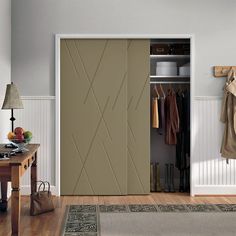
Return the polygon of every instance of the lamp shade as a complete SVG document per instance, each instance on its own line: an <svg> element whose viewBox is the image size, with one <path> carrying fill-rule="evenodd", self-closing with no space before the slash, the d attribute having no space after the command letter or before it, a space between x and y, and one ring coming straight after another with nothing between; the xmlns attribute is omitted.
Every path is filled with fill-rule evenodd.
<svg viewBox="0 0 236 236"><path fill-rule="evenodd" d="M11 83L12 84L7 84L6 92L5 97L3 104L2 109L23 109L23 104L18 92L17 88L15 84Z"/></svg>

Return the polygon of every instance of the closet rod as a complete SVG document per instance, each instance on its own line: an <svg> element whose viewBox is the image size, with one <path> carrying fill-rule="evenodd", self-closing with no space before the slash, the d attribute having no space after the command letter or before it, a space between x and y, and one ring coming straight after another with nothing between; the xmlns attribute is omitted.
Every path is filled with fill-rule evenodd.
<svg viewBox="0 0 236 236"><path fill-rule="evenodd" d="M150 81L150 84L190 84L190 82L186 81Z"/></svg>

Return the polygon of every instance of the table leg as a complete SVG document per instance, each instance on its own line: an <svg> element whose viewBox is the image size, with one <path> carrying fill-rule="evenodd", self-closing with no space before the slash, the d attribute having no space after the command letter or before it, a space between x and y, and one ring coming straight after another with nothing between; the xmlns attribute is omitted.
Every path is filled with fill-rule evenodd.
<svg viewBox="0 0 236 236"><path fill-rule="evenodd" d="M37 178L37 152L36 152L33 157L34 159L34 160L31 166L31 194L35 193L37 190L37 182L36 184Z"/></svg>
<svg viewBox="0 0 236 236"><path fill-rule="evenodd" d="M20 166L16 165L18 166L12 166L11 169L11 176L12 186L11 205L11 217L12 231L12 235L16 236L20 235Z"/></svg>
<svg viewBox="0 0 236 236"><path fill-rule="evenodd" d="M0 211L6 211L7 209L7 194L8 182L6 181L2 181L1 184L1 198L0 207Z"/></svg>

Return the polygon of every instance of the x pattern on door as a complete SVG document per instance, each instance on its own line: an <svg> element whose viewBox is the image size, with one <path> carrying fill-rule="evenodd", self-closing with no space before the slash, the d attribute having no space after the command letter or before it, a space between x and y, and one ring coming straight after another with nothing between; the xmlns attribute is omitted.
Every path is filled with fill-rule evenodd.
<svg viewBox="0 0 236 236"><path fill-rule="evenodd" d="M62 194L79 195L102 195L124 195L130 192L145 193L149 192L149 182L146 188L146 181L144 177L148 175L141 170L143 162L137 154L132 154L135 147L127 141L127 125L135 140L135 135L133 129L128 121L128 113L132 113L132 99L138 97L135 110L138 111L138 104L144 99L141 99L147 88L147 76L144 77L145 81L141 80L141 86L137 95L133 94L127 109L127 62L128 55L127 44L127 40L61 40L61 47L61 140L62 144L61 173L61 184ZM134 181L139 183L130 188L128 178L129 171L131 175L130 181ZM127 152L128 154L128 170L127 167ZM130 165L129 159L132 160L132 165Z"/></svg>
<svg viewBox="0 0 236 236"><path fill-rule="evenodd" d="M127 100L128 98L127 107L128 116L127 123L127 133L128 137L127 146L128 184L128 194L146 194L150 192L150 175L149 171L150 167L150 156L149 152L150 146L150 122L149 89L149 72L150 68L149 59L149 40L128 40L128 91Z"/></svg>
<svg viewBox="0 0 236 236"><path fill-rule="evenodd" d="M70 194L74 195L81 194L117 194L121 195L126 194L127 190L126 151L125 152L126 139L126 131L125 122L127 114L125 107L126 99L126 79L127 69L126 42L121 40L63 40L61 49L62 61L61 67L62 81L62 99L70 101L74 104L70 109L77 105L77 111L73 110L69 111L68 104L62 107L61 119L67 123L65 128L62 123L62 143L64 137L65 145L63 142L62 153L66 158L62 158L62 194ZM67 156L66 153L69 149L71 153ZM70 127L68 131L68 121Z"/></svg>

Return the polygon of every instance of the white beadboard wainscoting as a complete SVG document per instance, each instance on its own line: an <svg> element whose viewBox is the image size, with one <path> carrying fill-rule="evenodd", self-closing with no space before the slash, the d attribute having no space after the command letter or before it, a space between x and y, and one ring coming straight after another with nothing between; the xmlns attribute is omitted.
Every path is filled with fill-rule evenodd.
<svg viewBox="0 0 236 236"><path fill-rule="evenodd" d="M224 129L224 124L220 123L221 105L222 100L221 97L195 97L194 102L194 111L192 137L192 173L193 171L192 179L193 183L192 190L192 195L229 194L236 194L236 160L229 160L229 164L226 163L226 159L221 157L220 152L221 143Z"/></svg>
<svg viewBox="0 0 236 236"><path fill-rule="evenodd" d="M10 125L10 115L11 115L9 110L0 110L0 143L4 143L8 142L7 135L6 135L9 131L11 126ZM11 186L9 182L8 187L8 191L7 195L9 198L11 191ZM0 97L0 109L2 105L4 100L4 97ZM1 195L1 186L0 188L0 197Z"/></svg>
<svg viewBox="0 0 236 236"><path fill-rule="evenodd" d="M223 159L219 153L220 149L224 125L218 120L220 119L221 105L221 97L195 97L194 101L192 135L192 195L213 194L236 194L236 161L230 159L228 165L225 159ZM24 109L22 110L15 110L16 126L21 126L33 132L33 142L41 144L38 155L38 180L46 180L50 182L52 186L52 191L56 194L55 183L55 128L55 97L53 96L41 97L23 97ZM22 180L22 194L30 194L30 172L28 171Z"/></svg>
<svg viewBox="0 0 236 236"><path fill-rule="evenodd" d="M26 97L22 97L24 109L20 110L14 110L14 114L16 119L15 123L15 127L20 126L27 130L32 131L33 135L32 143L39 143L40 147L38 151L38 180L45 180L50 182L52 192L55 193L55 129L55 96L40 96L30 97ZM22 194L30 194L30 171L27 171L23 177L21 184L21 188Z"/></svg>

